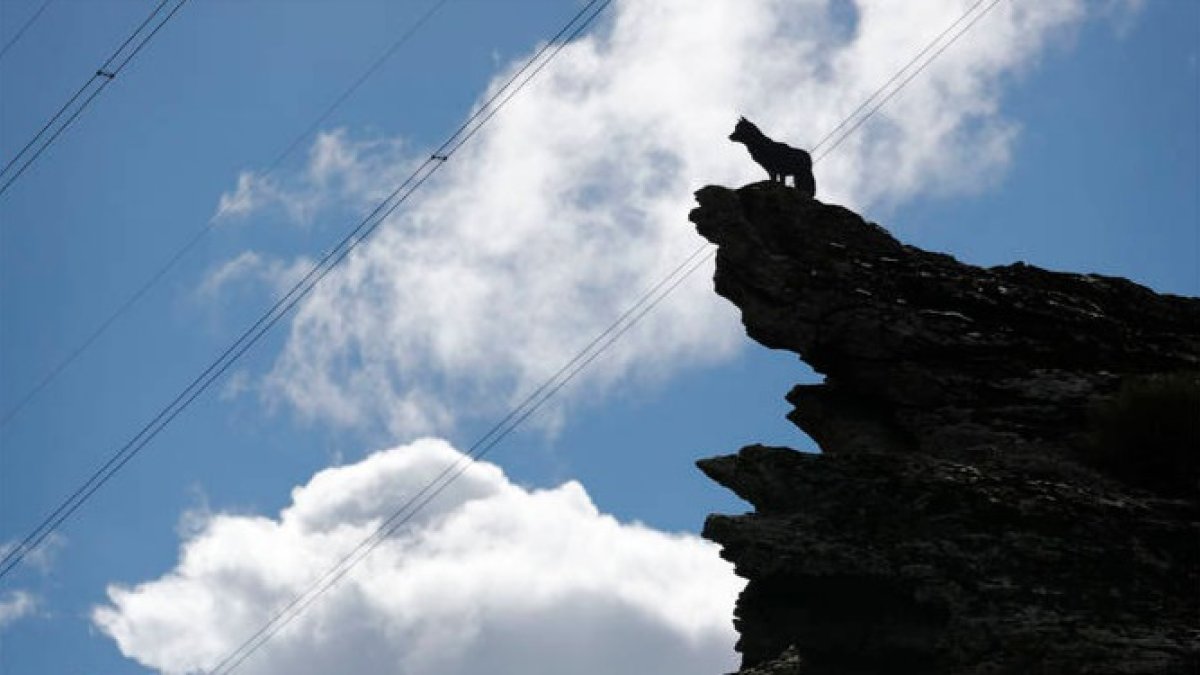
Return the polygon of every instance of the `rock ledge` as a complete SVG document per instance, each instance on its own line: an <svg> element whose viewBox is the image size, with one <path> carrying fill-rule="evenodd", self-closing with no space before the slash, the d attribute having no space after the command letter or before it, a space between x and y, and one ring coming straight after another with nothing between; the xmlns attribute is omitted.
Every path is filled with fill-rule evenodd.
<svg viewBox="0 0 1200 675"><path fill-rule="evenodd" d="M705 473L755 506L749 515L708 517L704 531L749 583L739 600L736 619L745 675L909 673L1049 673L1159 674L1200 672L1200 511L1194 453L1181 453L1168 470L1128 471L1096 451L1095 415L1133 380L1200 372L1200 300L1156 293L1122 278L1052 272L1020 263L984 269L906 245L847 209L815 201L769 182L740 188L704 187L690 217L701 234L719 246L715 290L740 308L748 334L767 347L792 350L826 378L823 383L792 388L790 419L819 443L821 456L759 446L698 463Z"/></svg>

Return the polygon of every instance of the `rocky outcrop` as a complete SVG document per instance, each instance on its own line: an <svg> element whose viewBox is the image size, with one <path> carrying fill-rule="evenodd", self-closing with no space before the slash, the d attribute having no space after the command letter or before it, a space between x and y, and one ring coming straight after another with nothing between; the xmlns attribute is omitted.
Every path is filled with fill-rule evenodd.
<svg viewBox="0 0 1200 675"><path fill-rule="evenodd" d="M1155 457L1101 452L1096 441L1097 415L1133 381L1200 371L1200 300L1158 294L1124 279L1052 272L1021 264L983 269L903 244L849 210L805 198L796 191L761 182L738 190L704 187L691 217L701 234L719 246L715 290L740 308L748 334L768 347L793 350L826 379L792 389L790 419L819 443L822 455L758 446L698 463L703 471L756 507L750 515L709 517L704 530L749 582L738 603L736 621L746 674L989 673L1196 673L1200 667L1200 512L1196 452L1175 450L1165 465Z"/></svg>

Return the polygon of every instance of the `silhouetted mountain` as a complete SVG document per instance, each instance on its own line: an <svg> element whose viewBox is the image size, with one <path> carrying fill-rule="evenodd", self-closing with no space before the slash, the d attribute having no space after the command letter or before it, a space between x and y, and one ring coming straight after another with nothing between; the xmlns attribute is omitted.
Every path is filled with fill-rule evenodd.
<svg viewBox="0 0 1200 675"><path fill-rule="evenodd" d="M807 198L796 190L765 182L734 190L706 186L691 217L701 234L719 246L715 290L739 307L749 335L767 347L792 350L826 378L823 384L793 387L789 418L820 445L820 456L760 445L698 463L705 473L755 506L753 514L709 516L704 531L749 582L735 610L745 675L918 673L923 674L1192 674L1200 671L1200 378L1200 300L1155 293L1126 279L1052 272L1020 263L985 269L905 245L851 211Z"/></svg>

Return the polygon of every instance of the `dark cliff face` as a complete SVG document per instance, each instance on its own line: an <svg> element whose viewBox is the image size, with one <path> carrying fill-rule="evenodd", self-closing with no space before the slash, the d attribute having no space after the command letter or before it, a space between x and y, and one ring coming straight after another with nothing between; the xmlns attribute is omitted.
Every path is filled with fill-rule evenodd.
<svg viewBox="0 0 1200 675"><path fill-rule="evenodd" d="M1096 448L1097 415L1135 381L1200 372L1200 300L1161 295L1123 279L1051 272L1022 264L983 269L906 245L846 209L804 198L796 191L763 182L737 190L704 187L691 217L701 234L719 246L715 290L740 308L749 335L768 347L792 350L826 378L823 384L797 386L786 396L795 407L789 418L819 443L821 456L759 446L700 462L701 470L754 505L753 514L709 517L704 530L749 582L737 606L745 673L1195 673L1200 665L1200 533L1195 451L1174 449L1166 458L1106 455Z"/></svg>

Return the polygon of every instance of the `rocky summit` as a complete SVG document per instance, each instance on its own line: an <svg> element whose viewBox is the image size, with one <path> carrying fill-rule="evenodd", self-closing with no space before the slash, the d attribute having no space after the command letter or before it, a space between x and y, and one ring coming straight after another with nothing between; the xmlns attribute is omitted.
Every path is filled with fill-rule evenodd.
<svg viewBox="0 0 1200 675"><path fill-rule="evenodd" d="M828 205L778 184L758 183L736 190L712 186L701 189L690 217L700 234L718 246L715 290L740 308L748 335L769 348L792 350L824 377L823 383L797 385L786 396L795 409L787 416L819 444L820 455L761 445L699 462L700 470L753 505L751 514L708 516L704 531L749 582L737 603L735 620L745 675L988 674L1190 674L1200 669L1200 299L1158 294L1126 279L1049 271L1021 263L985 269L909 246L845 208Z"/></svg>

